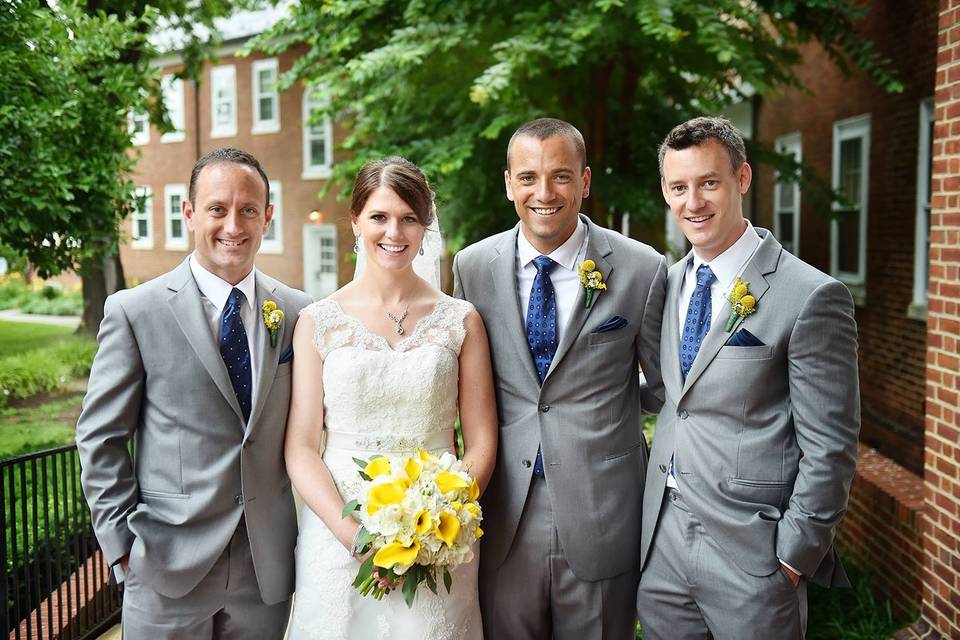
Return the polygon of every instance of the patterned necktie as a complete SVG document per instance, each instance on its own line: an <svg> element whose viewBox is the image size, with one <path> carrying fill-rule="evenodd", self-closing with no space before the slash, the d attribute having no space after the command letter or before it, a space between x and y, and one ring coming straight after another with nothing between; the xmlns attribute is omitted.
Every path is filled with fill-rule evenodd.
<svg viewBox="0 0 960 640"><path fill-rule="evenodd" d="M243 292L234 287L229 297L221 318L220 345L220 353L227 367L230 379L244 418L245 422L249 419L251 408L252 377L251 370L251 356L246 332L242 323L241 310L245 300Z"/></svg>
<svg viewBox="0 0 960 640"><path fill-rule="evenodd" d="M710 285L716 277L708 266L704 264L697 269L697 282L689 304L681 338L680 351L680 363L682 376L685 380L704 338L710 329L712 312L712 299Z"/></svg>
<svg viewBox="0 0 960 640"><path fill-rule="evenodd" d="M543 383L557 349L557 308L554 288L548 273L557 263L548 257L541 255L534 259L533 263L537 270L530 293L526 324L527 340L541 384ZM533 472L537 477L544 477L541 449L538 449Z"/></svg>

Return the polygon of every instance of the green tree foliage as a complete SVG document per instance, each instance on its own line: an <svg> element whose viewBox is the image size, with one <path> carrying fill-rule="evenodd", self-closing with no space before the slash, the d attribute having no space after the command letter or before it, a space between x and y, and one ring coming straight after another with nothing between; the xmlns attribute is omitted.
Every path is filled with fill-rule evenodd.
<svg viewBox="0 0 960 640"><path fill-rule="evenodd" d="M349 185L357 166L370 157L399 153L422 165L438 189L444 223L458 241L471 241L512 224L515 217L504 196L500 176L505 164L505 145L513 128L532 118L549 114L572 122L585 133L595 192L585 205L595 220L626 212L640 219L663 215L656 161L656 146L671 126L693 114L714 111L744 97L744 86L763 94L798 82L790 69L800 61L800 46L816 39L842 68L853 62L891 90L899 88L887 64L853 29L863 11L847 0L591 0L520 2L513 0L305 0L293 8L291 17L260 36L251 46L275 53L300 43L309 49L281 79L285 87L302 80L329 98L328 110L350 126L344 147L356 153L336 167L336 176Z"/></svg>

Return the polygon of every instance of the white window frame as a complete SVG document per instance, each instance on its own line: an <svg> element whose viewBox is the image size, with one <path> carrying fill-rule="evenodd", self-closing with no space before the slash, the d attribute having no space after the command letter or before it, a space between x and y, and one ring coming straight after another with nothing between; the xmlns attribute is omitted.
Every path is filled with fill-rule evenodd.
<svg viewBox="0 0 960 640"><path fill-rule="evenodd" d="M921 101L919 107L919 118L916 199L915 234L913 281L913 296L907 311L908 317L925 321L927 317L927 295L929 280L929 222L932 198L931 178L932 164L932 151L931 128L934 121L934 101L932 97Z"/></svg>
<svg viewBox="0 0 960 640"><path fill-rule="evenodd" d="M870 147L871 125L870 113L835 122L833 126L832 170L832 186L835 191L839 188L840 172L840 153L841 143L846 140L860 138L862 159L859 210L858 267L856 272L848 272L840 271L838 266L839 256L839 224L835 219L831 223L831 274L848 286L856 303L861 305L865 300L865 288L870 168ZM832 207L836 210L842 209L840 204L835 202Z"/></svg>
<svg viewBox="0 0 960 640"><path fill-rule="evenodd" d="M279 93L276 85L279 79L278 61L276 57L253 61L252 68L253 125L250 133L257 134L275 133L280 131L280 108ZM259 73L263 70L272 70L274 74L274 90L267 94L261 94L259 83ZM260 100L263 96L271 98L274 105L272 119L262 119L260 112Z"/></svg>
<svg viewBox="0 0 960 640"><path fill-rule="evenodd" d="M211 96L211 127L210 138L216 138L232 137L237 135L237 101L236 78L236 66L231 64L213 67L210 74ZM218 126L217 119L218 106L222 103L230 103L232 117L229 123ZM217 94L223 89L223 99Z"/></svg>
<svg viewBox="0 0 960 640"><path fill-rule="evenodd" d="M781 194L784 189L793 189L792 237L793 241L791 253L800 256L800 225L801 203L801 191L799 181L783 182L779 181L779 171L775 175L773 214L774 213L773 221L774 235L783 242L780 223L781 215L786 212L781 209ZM800 132L793 132L778 137L775 141L775 149L778 153L791 155L796 162L802 162L802 140Z"/></svg>
<svg viewBox="0 0 960 640"><path fill-rule="evenodd" d="M182 79L176 78L171 74L163 76L161 81L164 105L171 123L175 130L161 135L161 142L165 143L182 142L185 138L185 107L184 84Z"/></svg>
<svg viewBox="0 0 960 640"><path fill-rule="evenodd" d="M270 200L273 205L273 215L270 229L275 237L268 239L265 234L262 240L260 249L260 253L274 255L283 253L283 209L282 186L279 181L270 181Z"/></svg>
<svg viewBox="0 0 960 640"><path fill-rule="evenodd" d="M329 116L324 116L320 125L322 129L322 136L317 136L312 130L310 118L313 111L323 106L323 100L318 95L318 90L311 91L309 87L304 87L302 103L303 143L303 166L302 179L328 179L332 176L333 153L333 129L332 122ZM324 159L323 164L313 164L311 154L311 144L317 137L323 137L326 141Z"/></svg>
<svg viewBox="0 0 960 640"><path fill-rule="evenodd" d="M189 243L186 221L183 217L182 204L187 198L187 187L183 184L171 184L165 185L164 192L165 224L165 249L171 251L182 251L188 249ZM171 232L174 220L180 220L182 237L176 239ZM173 207L171 201L172 196L179 196L180 206Z"/></svg>
<svg viewBox="0 0 960 640"><path fill-rule="evenodd" d="M130 111L128 115L128 130L130 134L132 144L136 146L147 145L150 141L150 127L149 114L144 111ZM143 129L140 133L136 131L137 123L142 124Z"/></svg>
<svg viewBox="0 0 960 640"><path fill-rule="evenodd" d="M153 198L152 189L147 186L135 188L134 194L138 199L143 197L143 209L141 210L135 205L131 214L131 247L135 249L148 250L153 249ZM147 232L144 236L137 237L138 221L140 218L145 219Z"/></svg>

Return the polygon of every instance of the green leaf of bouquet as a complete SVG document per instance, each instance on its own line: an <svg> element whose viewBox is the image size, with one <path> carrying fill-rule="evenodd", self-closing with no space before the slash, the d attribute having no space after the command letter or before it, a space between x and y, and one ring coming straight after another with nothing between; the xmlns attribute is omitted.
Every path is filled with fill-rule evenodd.
<svg viewBox="0 0 960 640"><path fill-rule="evenodd" d="M356 577L352 584L353 587L358 588L371 576L373 568L373 555L371 555L361 564Z"/></svg>
<svg viewBox="0 0 960 640"><path fill-rule="evenodd" d="M452 583L452 578L449 572L449 570L445 568L443 577L444 585L448 594L449 594L451 589Z"/></svg>
<svg viewBox="0 0 960 640"><path fill-rule="evenodd" d="M355 457L351 458L361 469L365 469L369 462Z"/></svg>
<svg viewBox="0 0 960 640"><path fill-rule="evenodd" d="M373 479L361 470L360 472L358 472L361 478L366 481L369 482Z"/></svg>
<svg viewBox="0 0 960 640"><path fill-rule="evenodd" d="M407 573L402 589L403 595L408 608L412 607L413 601L416 594L416 590L422 577L419 570L419 565L414 565Z"/></svg>
<svg viewBox="0 0 960 640"><path fill-rule="evenodd" d="M354 499L344 505L341 514L341 518L346 518L355 511L359 510L360 505L358 500Z"/></svg>
<svg viewBox="0 0 960 640"><path fill-rule="evenodd" d="M427 569L424 574L426 583L428 588L435 594L437 594L437 585L433 570Z"/></svg>

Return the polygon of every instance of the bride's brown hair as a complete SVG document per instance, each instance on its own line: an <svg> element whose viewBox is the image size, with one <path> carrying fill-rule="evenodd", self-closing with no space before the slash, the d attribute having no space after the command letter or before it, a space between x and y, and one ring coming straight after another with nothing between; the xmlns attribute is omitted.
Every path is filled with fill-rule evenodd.
<svg viewBox="0 0 960 640"><path fill-rule="evenodd" d="M434 195L422 170L412 162L400 156L392 156L383 159L367 161L361 168L357 174L351 194L350 211L355 218L363 209L371 194L379 187L386 187L394 191L412 210L420 224L426 228L432 223L435 213L433 205Z"/></svg>

